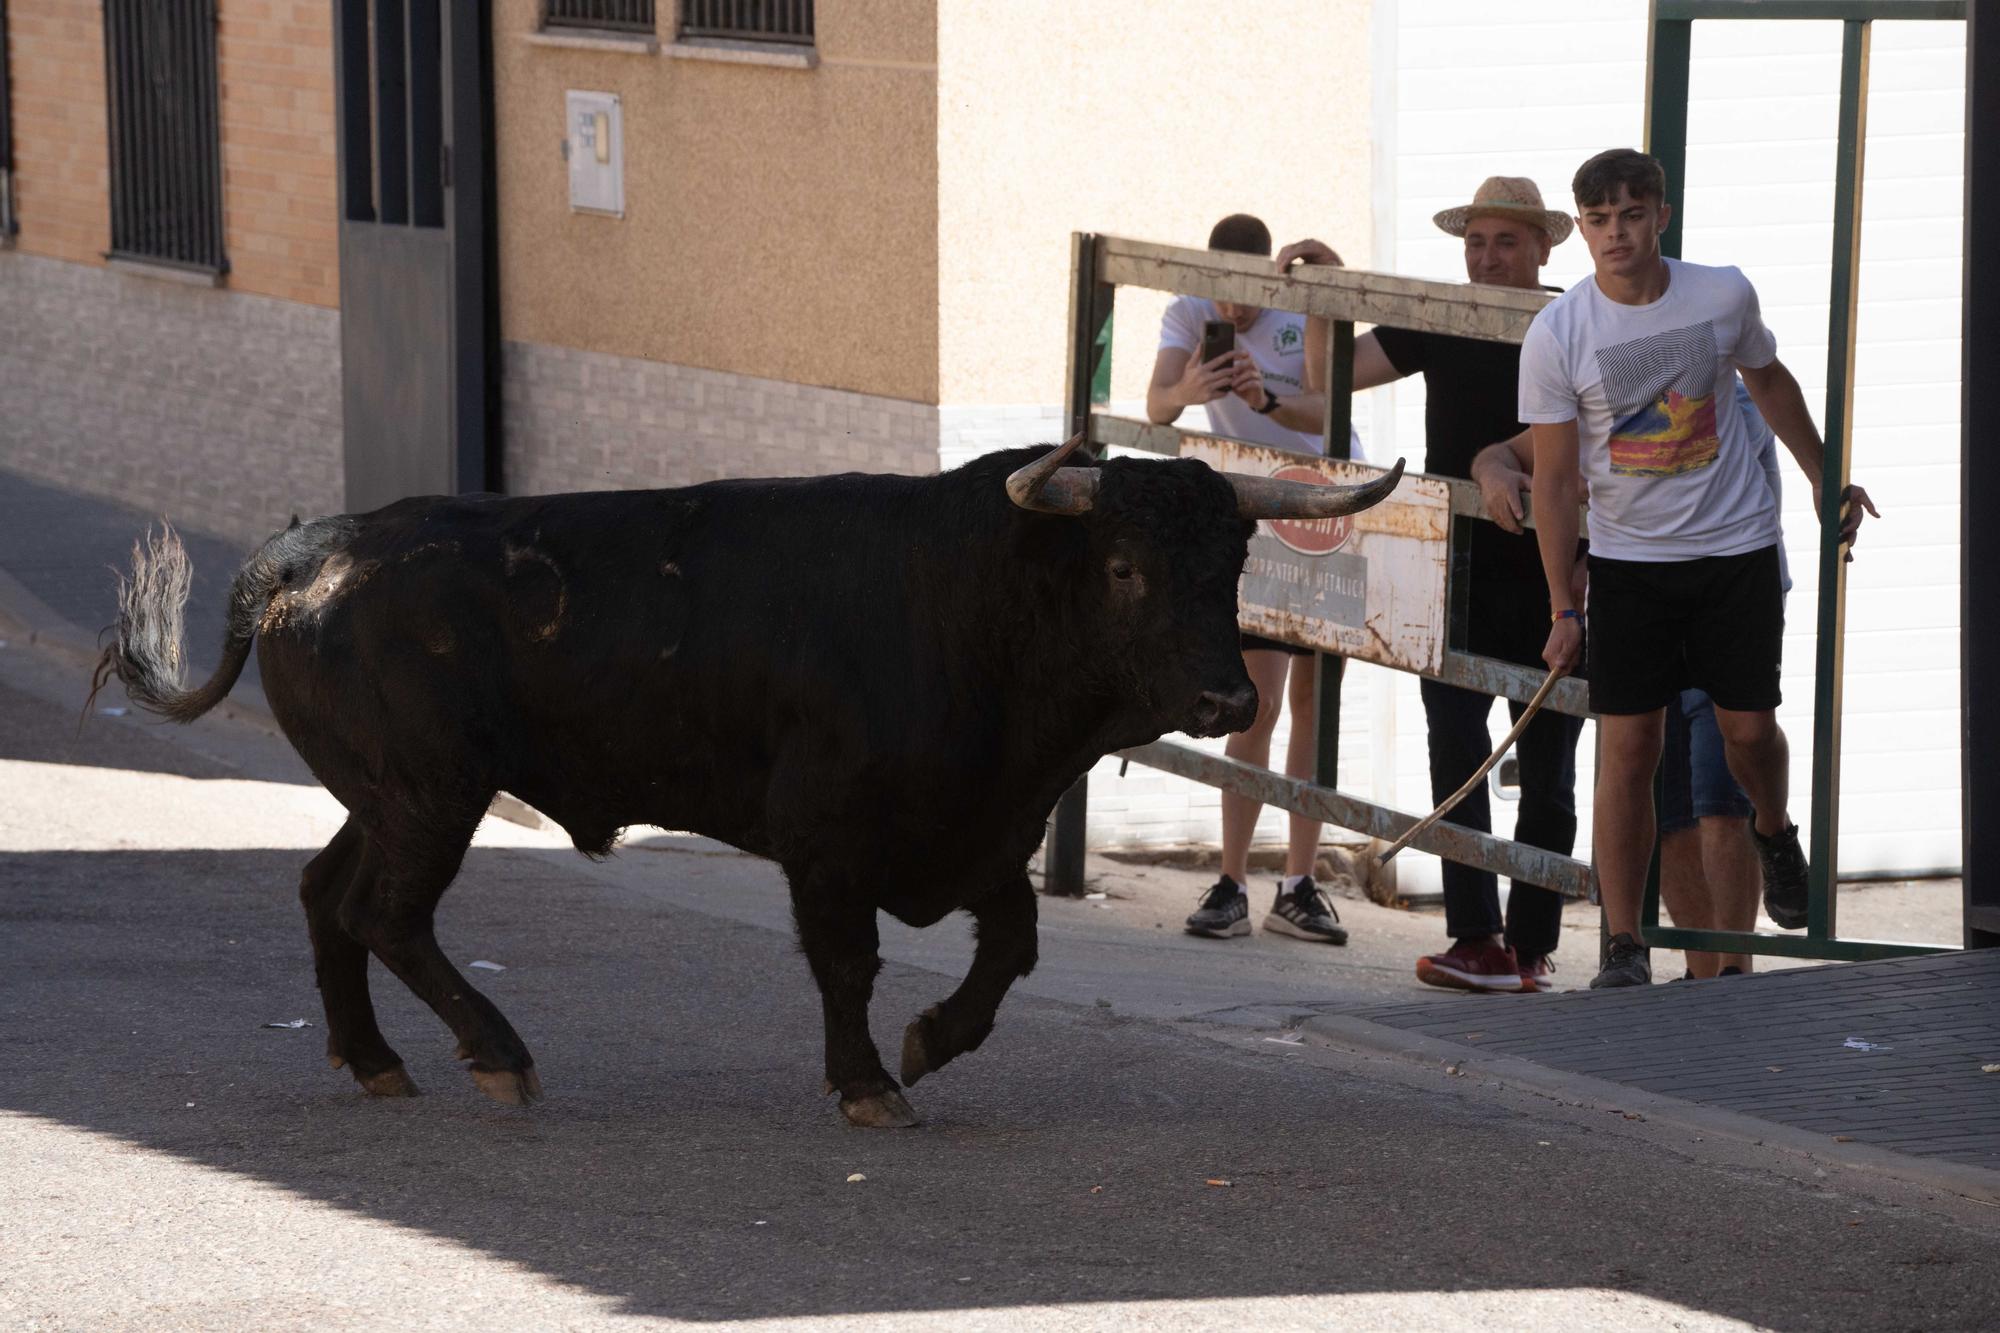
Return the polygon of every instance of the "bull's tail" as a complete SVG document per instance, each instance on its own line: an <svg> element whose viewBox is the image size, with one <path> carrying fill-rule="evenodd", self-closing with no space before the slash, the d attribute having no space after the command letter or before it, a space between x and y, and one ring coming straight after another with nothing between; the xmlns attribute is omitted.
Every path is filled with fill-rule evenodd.
<svg viewBox="0 0 2000 1333"><path fill-rule="evenodd" d="M134 543L131 577L118 577L118 617L115 640L105 649L93 677L92 699L114 673L137 705L173 721L187 724L216 706L232 689L247 659L261 619L272 596L303 558L322 557L339 536L340 524L322 521L301 526L295 518L291 527L275 535L243 564L232 584L221 664L207 682L191 688L185 684L184 615L193 569L183 546L170 527Z"/></svg>

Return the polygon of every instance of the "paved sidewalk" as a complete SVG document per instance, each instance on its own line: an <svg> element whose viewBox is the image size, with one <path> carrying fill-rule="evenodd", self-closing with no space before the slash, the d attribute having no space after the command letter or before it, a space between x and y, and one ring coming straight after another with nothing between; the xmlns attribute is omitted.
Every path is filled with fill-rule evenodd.
<svg viewBox="0 0 2000 1333"><path fill-rule="evenodd" d="M1366 1036L1368 1029L1430 1039L1475 1060L1501 1057L1752 1117L1837 1142L1866 1145L1921 1159L2000 1172L2000 1068L2000 1015L2000 949L1755 974L1748 977L1601 992L1577 991L1533 997L1457 996L1357 1011L1322 1021L1329 1035Z"/></svg>

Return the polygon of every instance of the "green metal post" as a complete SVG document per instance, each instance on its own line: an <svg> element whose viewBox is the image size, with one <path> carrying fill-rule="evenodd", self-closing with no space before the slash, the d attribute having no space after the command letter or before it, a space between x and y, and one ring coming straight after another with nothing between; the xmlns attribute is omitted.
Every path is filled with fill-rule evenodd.
<svg viewBox="0 0 2000 1333"><path fill-rule="evenodd" d="M1823 467L1819 510L1820 540L1810 845L1809 939L1832 939L1837 933L1836 903L1846 552L1840 537L1840 508L1849 472L1862 204L1870 24L1863 19L1844 23L1836 176Z"/></svg>
<svg viewBox="0 0 2000 1333"><path fill-rule="evenodd" d="M1681 258L1692 32L1691 21L1662 19L1655 0L1649 38L1647 109L1645 136L1646 151L1661 163L1666 177L1666 202L1671 208L1668 226L1660 241L1663 255Z"/></svg>
<svg viewBox="0 0 2000 1333"><path fill-rule="evenodd" d="M1654 0L1649 40L1647 108L1645 137L1646 151L1662 163L1666 181L1666 202L1671 209L1668 226L1660 238L1663 255L1680 258L1682 246L1692 34L1692 21L1661 18L1659 2ZM1653 787L1656 834L1648 864L1640 917L1641 931L1649 945L1654 942L1659 923L1661 859L1658 818L1661 807L1661 772L1656 770Z"/></svg>
<svg viewBox="0 0 2000 1333"><path fill-rule="evenodd" d="M1099 341L1111 318L1116 288L1098 280L1098 236L1091 233L1072 233L1072 285L1069 318L1069 356L1065 395L1070 433L1089 429L1092 383L1099 365L1109 361L1108 339ZM1057 803L1045 854L1045 890L1052 895L1079 896L1083 895L1088 786L1088 774L1079 778Z"/></svg>

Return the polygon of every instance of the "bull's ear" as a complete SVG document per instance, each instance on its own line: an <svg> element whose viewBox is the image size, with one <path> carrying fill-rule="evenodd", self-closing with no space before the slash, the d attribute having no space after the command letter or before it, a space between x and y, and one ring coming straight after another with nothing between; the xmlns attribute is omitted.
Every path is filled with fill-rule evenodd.
<svg viewBox="0 0 2000 1333"><path fill-rule="evenodd" d="M1397 488L1406 463L1400 458L1388 473L1372 482L1348 486L1320 485L1230 473L1224 475L1236 492L1239 514L1246 519L1323 518L1351 514L1378 504Z"/></svg>
<svg viewBox="0 0 2000 1333"><path fill-rule="evenodd" d="M301 526L301 521L299 516L296 512L292 514L287 530L295 529Z"/></svg>
<svg viewBox="0 0 2000 1333"><path fill-rule="evenodd" d="M1078 515L1091 510L1100 476L1095 469L1063 466L1064 462L1082 445L1085 435L1079 431L1061 446L1012 474L1006 484L1009 496L1019 507L1039 512Z"/></svg>

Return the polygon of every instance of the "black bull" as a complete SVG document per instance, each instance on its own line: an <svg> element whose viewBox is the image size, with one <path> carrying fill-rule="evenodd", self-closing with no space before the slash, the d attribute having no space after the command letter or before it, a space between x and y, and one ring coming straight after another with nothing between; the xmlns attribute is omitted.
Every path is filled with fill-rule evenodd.
<svg viewBox="0 0 2000 1333"><path fill-rule="evenodd" d="M1197 461L1112 461L1095 468L1062 466L1071 448L993 455L944 475L726 481L673 490L530 497L428 497L294 526L270 539L235 576L222 667L199 688L181 684L182 617L190 566L172 533L137 551L105 663L142 707L188 722L226 695L256 638L266 696L288 739L350 817L300 879L333 1062L374 1094L409 1095L416 1088L376 1025L365 974L371 952L449 1024L481 1090L512 1104L540 1095L532 1058L511 1025L450 963L433 934L433 911L497 791L511 792L562 825L582 852L600 856L634 823L693 830L778 862L788 880L800 942L823 998L826 1080L857 1125L915 1123L868 1034L866 1012L879 963L876 910L923 927L962 907L976 920L976 955L961 986L908 1025L900 1058L905 1085L981 1044L1008 987L1036 963L1035 900L1025 869L1056 798L1103 754L1179 729L1214 736L1248 725L1257 699L1237 649L1236 586L1256 516L1348 513L1384 498L1396 475L1364 487L1302 487L1220 475Z"/></svg>

